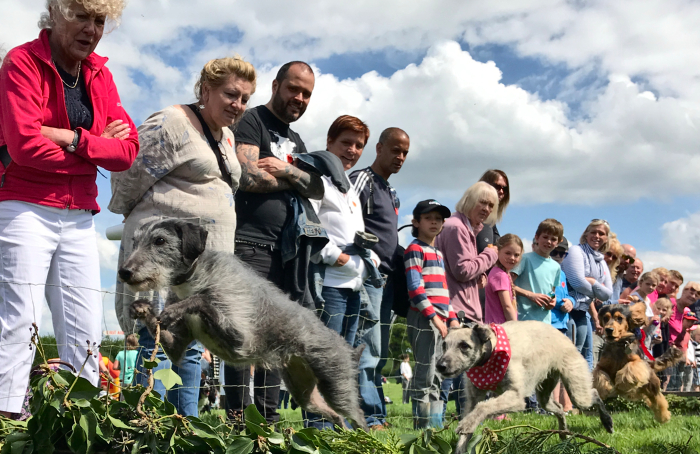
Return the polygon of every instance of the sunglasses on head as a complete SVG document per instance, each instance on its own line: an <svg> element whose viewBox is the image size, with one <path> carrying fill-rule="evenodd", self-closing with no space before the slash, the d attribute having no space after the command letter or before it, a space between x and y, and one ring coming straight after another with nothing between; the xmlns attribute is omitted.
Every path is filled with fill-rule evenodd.
<svg viewBox="0 0 700 454"><path fill-rule="evenodd" d="M551 251L550 256L551 257L566 257L568 254L568 252L561 249L555 249Z"/></svg>
<svg viewBox="0 0 700 454"><path fill-rule="evenodd" d="M610 227L610 225L607 220L601 219L593 219L592 218L591 223L597 223L599 222L606 225L606 226Z"/></svg>
<svg viewBox="0 0 700 454"><path fill-rule="evenodd" d="M508 188L508 187L504 185L500 185L496 183L490 183L491 186L498 191L502 190L505 192Z"/></svg>

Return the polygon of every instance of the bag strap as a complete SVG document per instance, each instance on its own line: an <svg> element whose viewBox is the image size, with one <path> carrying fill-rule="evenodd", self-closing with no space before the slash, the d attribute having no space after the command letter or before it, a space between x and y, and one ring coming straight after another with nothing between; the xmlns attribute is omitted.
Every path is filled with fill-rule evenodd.
<svg viewBox="0 0 700 454"><path fill-rule="evenodd" d="M6 169L9 165L11 162L11 158L9 154L7 145L4 145L0 147L0 162L3 166Z"/></svg>
<svg viewBox="0 0 700 454"><path fill-rule="evenodd" d="M198 108L195 104L188 104L187 106L191 109L198 119L202 127L205 136L209 144L217 159L217 162L223 178L228 185L233 188L233 183L231 175L231 171L225 158L222 154L218 143L214 138L208 126L204 120Z"/></svg>

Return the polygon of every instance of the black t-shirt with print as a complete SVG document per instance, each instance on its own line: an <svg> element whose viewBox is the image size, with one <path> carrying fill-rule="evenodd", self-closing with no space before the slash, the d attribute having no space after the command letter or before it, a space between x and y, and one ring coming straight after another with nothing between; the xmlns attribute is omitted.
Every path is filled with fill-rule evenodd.
<svg viewBox="0 0 700 454"><path fill-rule="evenodd" d="M292 213L289 201L289 191L282 191L270 193L251 193L239 189L236 194L236 207L237 221L236 238L267 244L279 247L282 230ZM290 129L289 125L280 121L266 106L262 105L247 110L237 127L233 130L236 143L244 143L259 147L259 158L274 157L290 162L291 154L303 153L307 152L304 144L299 135Z"/></svg>

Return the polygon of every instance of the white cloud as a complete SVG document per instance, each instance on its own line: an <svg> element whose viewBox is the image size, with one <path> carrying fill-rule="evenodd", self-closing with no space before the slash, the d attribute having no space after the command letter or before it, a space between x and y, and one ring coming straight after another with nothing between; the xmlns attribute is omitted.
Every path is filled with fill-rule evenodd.
<svg viewBox="0 0 700 454"><path fill-rule="evenodd" d="M97 233L97 245L99 256L100 266L102 270L111 270L116 271L118 266L119 242L111 241L106 238L102 233Z"/></svg>
<svg viewBox="0 0 700 454"><path fill-rule="evenodd" d="M684 276L684 284L691 281L700 282L700 239L700 212L690 214L686 217L666 223L661 228L663 251L638 251L638 255L643 261L646 272L658 267L677 270Z"/></svg>

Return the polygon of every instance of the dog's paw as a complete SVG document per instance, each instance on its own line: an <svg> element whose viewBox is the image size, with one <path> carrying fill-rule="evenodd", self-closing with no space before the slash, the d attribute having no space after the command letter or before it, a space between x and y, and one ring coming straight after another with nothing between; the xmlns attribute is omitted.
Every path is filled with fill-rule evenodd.
<svg viewBox="0 0 700 454"><path fill-rule="evenodd" d="M472 437L472 434L460 434L453 454L463 454L467 453L469 443Z"/></svg>
<svg viewBox="0 0 700 454"><path fill-rule="evenodd" d="M140 299L133 302L129 309L129 314L132 319L144 319L152 314L152 303L148 300L144 299Z"/></svg>

